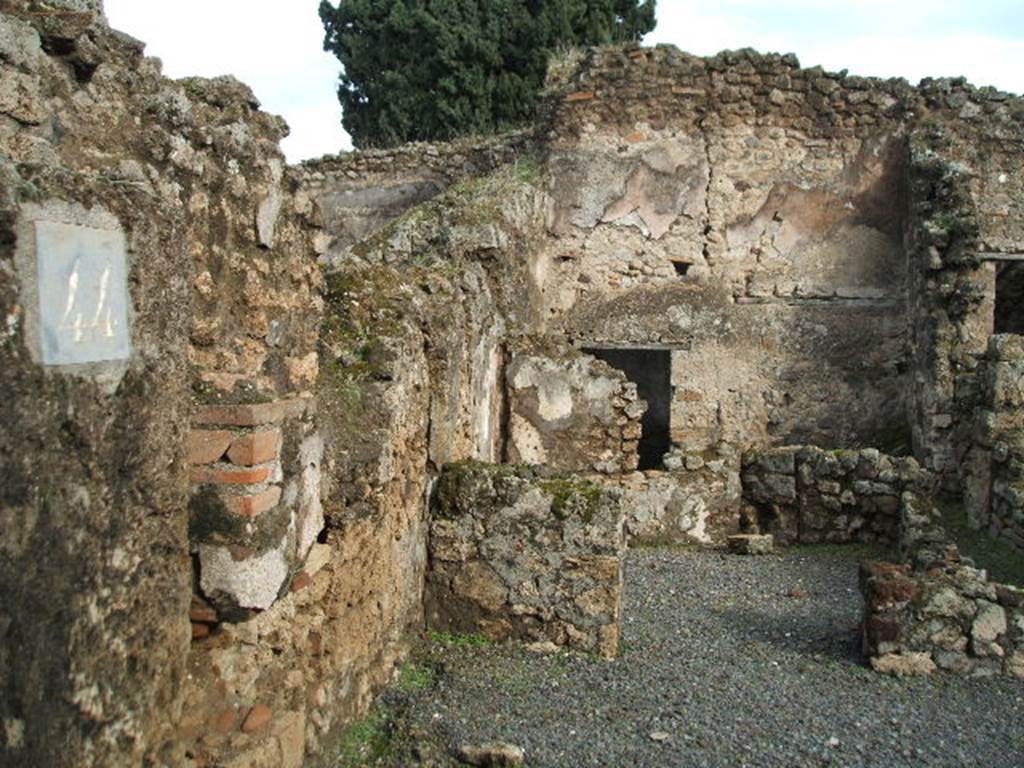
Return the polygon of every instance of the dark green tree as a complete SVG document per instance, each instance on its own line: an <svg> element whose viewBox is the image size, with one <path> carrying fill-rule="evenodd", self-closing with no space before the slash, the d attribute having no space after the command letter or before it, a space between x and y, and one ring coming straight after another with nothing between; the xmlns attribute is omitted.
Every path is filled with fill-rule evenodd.
<svg viewBox="0 0 1024 768"><path fill-rule="evenodd" d="M337 55L343 67L338 95L343 108L343 124L357 147L389 146L408 141L449 139L460 134L496 132L524 123L535 114L549 54L560 47L603 44L638 40L655 26L655 0L340 0L340 5L321 0L319 12L326 31L324 49Z"/></svg>

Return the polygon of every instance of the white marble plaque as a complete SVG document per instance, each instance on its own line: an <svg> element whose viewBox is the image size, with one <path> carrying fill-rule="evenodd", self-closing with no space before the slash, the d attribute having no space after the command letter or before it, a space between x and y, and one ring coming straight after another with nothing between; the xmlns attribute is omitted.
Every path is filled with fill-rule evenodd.
<svg viewBox="0 0 1024 768"><path fill-rule="evenodd" d="M40 220L34 222L38 275L40 350L43 363L49 365L70 365L127 359L131 352L124 234L120 230L101 229Z"/></svg>

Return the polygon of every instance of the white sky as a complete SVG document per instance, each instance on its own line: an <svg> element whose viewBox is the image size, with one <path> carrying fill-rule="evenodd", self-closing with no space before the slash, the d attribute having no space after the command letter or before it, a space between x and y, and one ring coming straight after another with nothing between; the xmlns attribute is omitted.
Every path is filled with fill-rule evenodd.
<svg viewBox="0 0 1024 768"><path fill-rule="evenodd" d="M645 43L667 42L704 56L725 49L752 47L762 51L795 52L804 66L821 65L830 70L848 69L851 73L887 77L902 76L914 83L926 76L964 76L977 85L989 85L1024 94L1024 2L1020 0L686 0L658 0L658 26ZM266 110L285 116L293 132L283 145L290 162L336 152L352 146L340 126L340 108L335 96L338 62L322 50L323 31L317 14L318 0L105 0L106 12L111 25L147 42L147 54L163 59L166 76L231 74L250 85Z"/></svg>

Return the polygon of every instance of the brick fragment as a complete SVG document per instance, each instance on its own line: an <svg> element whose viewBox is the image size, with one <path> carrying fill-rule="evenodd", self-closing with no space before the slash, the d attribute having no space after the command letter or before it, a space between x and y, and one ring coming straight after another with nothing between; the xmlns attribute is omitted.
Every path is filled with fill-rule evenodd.
<svg viewBox="0 0 1024 768"><path fill-rule="evenodd" d="M211 464L218 461L227 451L235 436L233 432L221 430L205 430L193 429L188 433L186 448L186 462L191 465L200 465Z"/></svg>
<svg viewBox="0 0 1024 768"><path fill-rule="evenodd" d="M219 620L217 612L210 606L193 601L192 605L189 612L189 618L194 623L216 624Z"/></svg>
<svg viewBox="0 0 1024 768"><path fill-rule="evenodd" d="M570 94L565 97L565 101L569 103L588 101L594 99L596 94L591 91L581 91Z"/></svg>
<svg viewBox="0 0 1024 768"><path fill-rule="evenodd" d="M246 733L253 733L263 728L269 723L272 718L272 712L270 708L263 704L256 704L248 713L242 725L242 731Z"/></svg>
<svg viewBox="0 0 1024 768"><path fill-rule="evenodd" d="M260 484L269 481L271 471L269 467L240 468L221 465L212 465L201 467L194 467L190 473L191 482L195 484L242 485Z"/></svg>
<svg viewBox="0 0 1024 768"><path fill-rule="evenodd" d="M920 594L920 586L911 579L900 577L892 577L884 580L878 580L873 584L872 604L878 606L898 604L910 602Z"/></svg>
<svg viewBox="0 0 1024 768"><path fill-rule="evenodd" d="M235 439L228 450L228 458L234 464L244 466L253 466L273 461L279 457L282 438L280 428L249 433Z"/></svg>
<svg viewBox="0 0 1024 768"><path fill-rule="evenodd" d="M239 405L215 405L198 407L192 415L193 424L244 427L252 427L280 423L286 419L300 416L304 413L310 402L308 398L291 398L266 403Z"/></svg>
<svg viewBox="0 0 1024 768"><path fill-rule="evenodd" d="M207 637L211 634L211 628L208 624L193 622L191 625L191 634L193 641Z"/></svg>
<svg viewBox="0 0 1024 768"><path fill-rule="evenodd" d="M219 733L224 734L231 732L234 729L237 722L237 712L232 708L228 708L219 714L214 723L214 730Z"/></svg>
<svg viewBox="0 0 1024 768"><path fill-rule="evenodd" d="M282 494L281 487L273 486L255 494L241 495L225 495L221 497L225 505L232 513L246 517L256 517L272 509L279 503Z"/></svg>

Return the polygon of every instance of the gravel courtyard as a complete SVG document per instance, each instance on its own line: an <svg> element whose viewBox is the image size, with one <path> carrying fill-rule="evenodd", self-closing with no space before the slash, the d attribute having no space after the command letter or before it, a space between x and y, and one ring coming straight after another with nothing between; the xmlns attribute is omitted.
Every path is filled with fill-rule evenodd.
<svg viewBox="0 0 1024 768"><path fill-rule="evenodd" d="M369 765L448 765L453 747L504 740L524 748L527 766L557 768L584 766L754 766L976 766L1018 768L1024 765L1024 682L998 678L964 680L940 675L927 679L897 680L873 673L859 661L857 564L860 553L799 548L778 556L747 558L696 550L642 549L629 553L622 657L614 662L568 654L542 655L518 646L478 646L469 638L437 638L414 658L383 702L387 716L375 726L373 750L364 744L349 757L377 749Z"/></svg>

